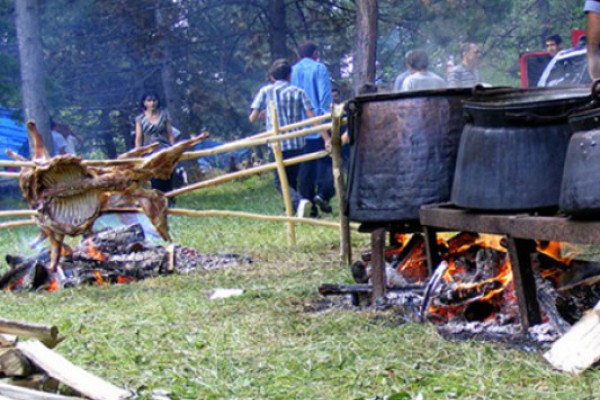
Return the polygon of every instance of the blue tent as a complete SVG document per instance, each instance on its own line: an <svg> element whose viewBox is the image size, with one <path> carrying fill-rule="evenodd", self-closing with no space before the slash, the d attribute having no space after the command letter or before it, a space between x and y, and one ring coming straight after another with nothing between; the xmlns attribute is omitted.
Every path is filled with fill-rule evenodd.
<svg viewBox="0 0 600 400"><path fill-rule="evenodd" d="M29 149L27 137L27 131L25 125L21 122L14 118L16 111L0 107L0 160L9 160L5 150L10 149L29 159Z"/></svg>

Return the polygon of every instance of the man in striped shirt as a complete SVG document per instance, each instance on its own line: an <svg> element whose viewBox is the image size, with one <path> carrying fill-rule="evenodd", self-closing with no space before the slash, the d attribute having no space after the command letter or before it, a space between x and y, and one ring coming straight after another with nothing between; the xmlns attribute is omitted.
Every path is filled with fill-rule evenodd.
<svg viewBox="0 0 600 400"><path fill-rule="evenodd" d="M452 69L448 75L448 87L453 88L472 87L481 82L480 75L476 65L478 65L481 52L478 45L474 43L463 43L460 48L461 63Z"/></svg>
<svg viewBox="0 0 600 400"><path fill-rule="evenodd" d="M251 104L251 113L249 117L250 122L254 122L259 119L262 110L266 110L266 119L267 131L272 129L272 118L269 103L274 102L278 120L280 127L301 121L305 119L314 117L313 106L306 92L300 88L290 84L292 68L287 59L279 59L274 62L269 71L269 77L273 82L261 88ZM298 216L304 217L310 204L298 191L298 175L301 163L285 167L287 179L289 184L291 197L294 208L298 210ZM292 158L304 154L305 136L281 141L280 143L284 159ZM278 175L275 171L275 184L281 194L281 185Z"/></svg>
<svg viewBox="0 0 600 400"><path fill-rule="evenodd" d="M600 79L600 0L586 0L584 10L586 12L587 26L586 32L587 40L587 47L588 67L589 73L593 80Z"/></svg>

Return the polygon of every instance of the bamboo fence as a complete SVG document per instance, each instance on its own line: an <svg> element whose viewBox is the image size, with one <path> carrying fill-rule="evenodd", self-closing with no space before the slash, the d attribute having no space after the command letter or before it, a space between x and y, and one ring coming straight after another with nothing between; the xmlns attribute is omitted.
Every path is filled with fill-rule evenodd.
<svg viewBox="0 0 600 400"><path fill-rule="evenodd" d="M280 127L274 107L271 102L272 129L252 136L227 143L211 149L184 153L180 160L186 160L215 155L236 150L270 144L276 161L267 164L223 175L207 180L199 182L165 193L166 197L174 197L200 189L217 185L251 175L276 170L280 180L286 215L282 216L265 215L245 212L218 210L169 209L168 213L174 215L201 217L211 216L245 218L267 221L278 221L286 223L287 229L288 244L293 247L296 243L295 228L296 223L335 228L339 229L340 241L340 256L343 263L350 265L352 261L350 241L350 229L356 230L356 226L351 226L342 211L344 206L345 184L342 172L342 165L340 127L347 122L342 118L343 106L334 106L331 113ZM294 216L289 186L284 167L322 158L332 156L334 183L340 211L340 222L325 221ZM332 132L332 151L320 151L288 159L283 159L280 143L285 140L304 136L326 130ZM83 160L81 164L91 166L112 166L143 161L143 157L105 160ZM35 224L35 219L25 219L0 223L0 230ZM34 217L36 212L31 210L0 211L0 217ZM33 167L34 163L30 161L8 161L0 160L0 167ZM107 212L142 212L139 208L108 209ZM0 172L0 177L18 178L19 172Z"/></svg>

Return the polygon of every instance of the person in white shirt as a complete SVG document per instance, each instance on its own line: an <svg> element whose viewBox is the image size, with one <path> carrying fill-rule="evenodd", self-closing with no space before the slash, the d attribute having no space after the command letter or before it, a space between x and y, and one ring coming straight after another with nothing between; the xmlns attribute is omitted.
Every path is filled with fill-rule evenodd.
<svg viewBox="0 0 600 400"><path fill-rule="evenodd" d="M427 54L422 49L415 49L407 52L405 56L405 62L410 75L403 81L401 91L429 90L434 89L442 89L447 87L446 83L444 79L432 72L428 71L429 61Z"/></svg>

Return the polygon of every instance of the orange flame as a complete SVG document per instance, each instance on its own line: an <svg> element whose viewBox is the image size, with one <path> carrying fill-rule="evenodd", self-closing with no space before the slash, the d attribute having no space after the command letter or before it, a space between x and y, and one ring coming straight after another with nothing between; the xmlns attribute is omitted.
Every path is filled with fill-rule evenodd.
<svg viewBox="0 0 600 400"><path fill-rule="evenodd" d="M100 271L95 270L93 272L96 279L96 283L99 285L103 285L107 284L107 281L104 279L103 278Z"/></svg>
<svg viewBox="0 0 600 400"><path fill-rule="evenodd" d="M122 284L130 283L136 280L133 280L135 279L125 276L118 275L116 281L117 283Z"/></svg>
<svg viewBox="0 0 600 400"><path fill-rule="evenodd" d="M96 247L95 246L91 240L87 240L86 243L88 256L89 255L92 259L103 262L107 260L107 256L103 253Z"/></svg>
<svg viewBox="0 0 600 400"><path fill-rule="evenodd" d="M56 291L60 290L61 287L57 279L56 278L52 278L47 289L45 290L50 291Z"/></svg>

